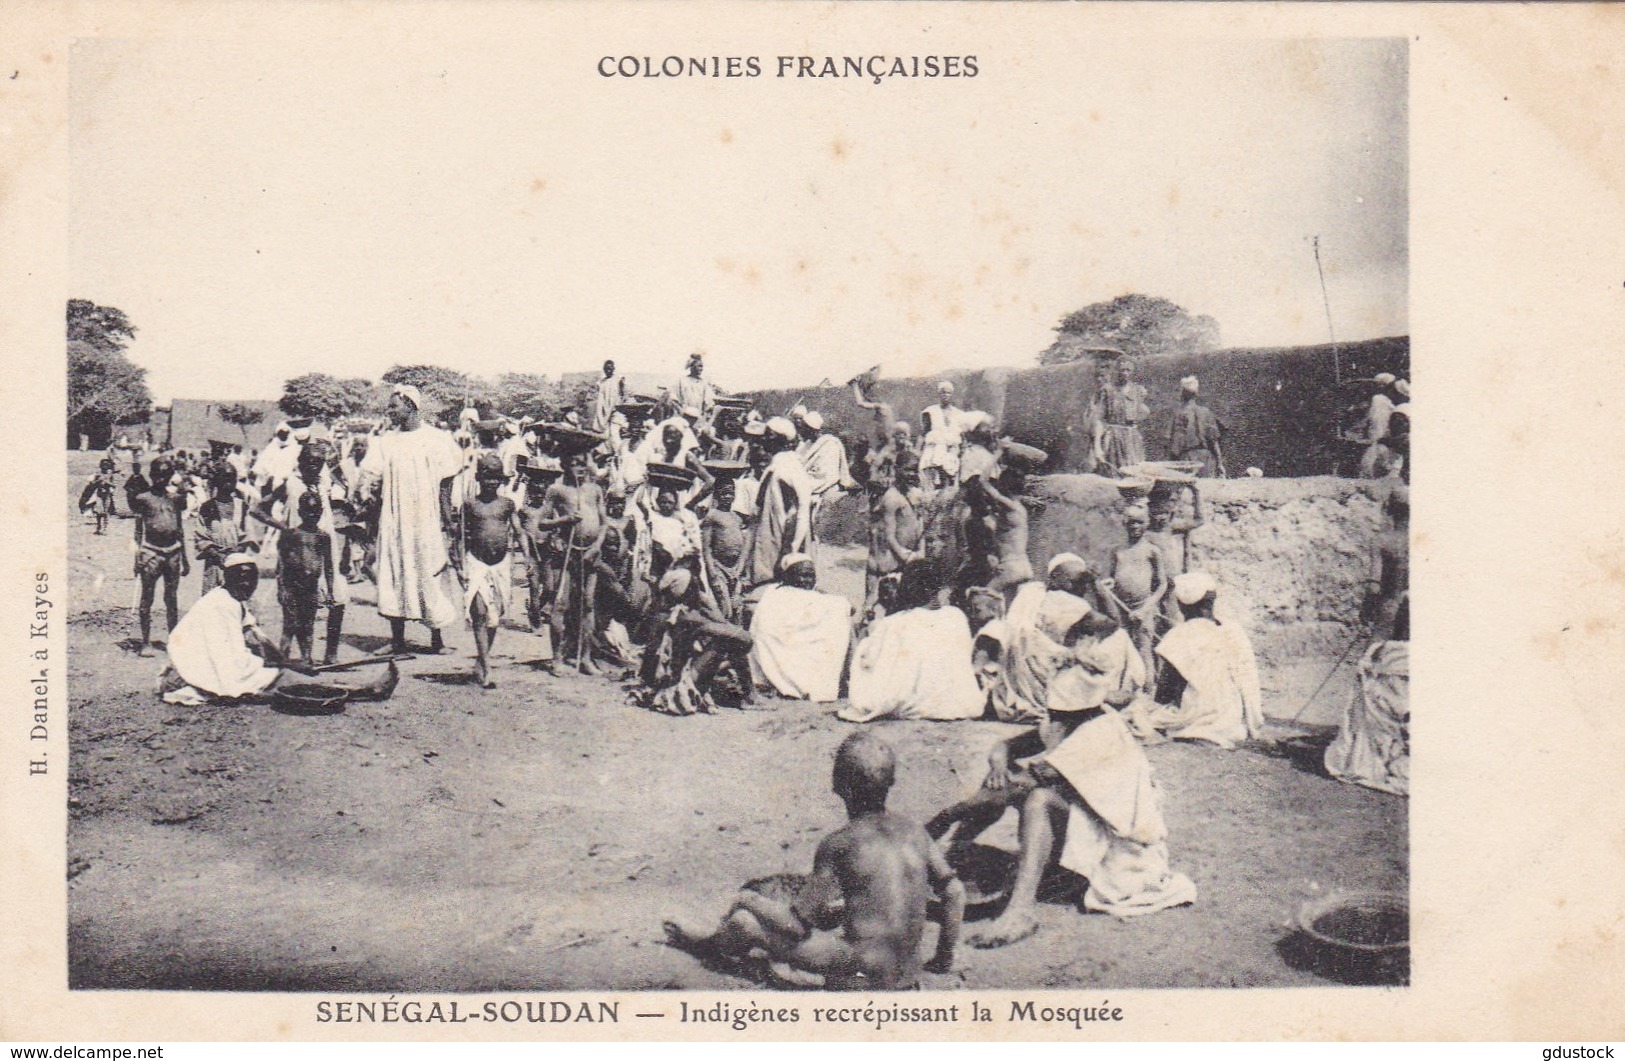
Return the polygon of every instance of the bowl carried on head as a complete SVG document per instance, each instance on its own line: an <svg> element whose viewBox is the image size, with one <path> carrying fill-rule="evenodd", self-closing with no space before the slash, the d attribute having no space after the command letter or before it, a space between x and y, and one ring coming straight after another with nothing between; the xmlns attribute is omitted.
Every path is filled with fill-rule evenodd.
<svg viewBox="0 0 1625 1061"><path fill-rule="evenodd" d="M697 476L693 470L682 466L659 462L650 462L647 466L646 475L647 481L658 489L671 489L680 493L692 486Z"/></svg>

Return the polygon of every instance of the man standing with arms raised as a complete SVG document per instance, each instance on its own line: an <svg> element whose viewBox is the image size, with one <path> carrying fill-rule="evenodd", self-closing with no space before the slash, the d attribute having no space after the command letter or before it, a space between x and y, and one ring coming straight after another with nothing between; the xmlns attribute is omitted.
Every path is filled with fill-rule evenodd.
<svg viewBox="0 0 1625 1061"><path fill-rule="evenodd" d="M451 481L464 464L462 454L451 434L424 423L421 414L422 395L415 386L396 384L385 414L398 431L375 438L358 471L363 482L377 478L381 483L377 565L378 611L391 622L392 653L406 653L405 621L422 621L431 629L431 652L445 651L441 631L462 619L458 596L449 591L450 563L443 527L449 522Z"/></svg>

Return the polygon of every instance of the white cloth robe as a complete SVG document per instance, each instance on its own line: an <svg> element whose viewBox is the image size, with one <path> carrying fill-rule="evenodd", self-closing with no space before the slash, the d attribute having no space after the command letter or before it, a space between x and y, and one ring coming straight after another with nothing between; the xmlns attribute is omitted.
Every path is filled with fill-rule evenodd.
<svg viewBox="0 0 1625 1061"><path fill-rule="evenodd" d="M170 664L188 686L164 696L169 702L196 705L208 697L234 698L262 693L280 674L249 649L244 631L258 625L246 606L220 585L202 596L171 632L167 647Z"/></svg>
<svg viewBox="0 0 1625 1061"><path fill-rule="evenodd" d="M753 640L751 656L754 673L787 698L824 702L836 701L851 634L851 604L845 597L781 584L764 591L753 615L750 630Z"/></svg>
<svg viewBox="0 0 1625 1061"><path fill-rule="evenodd" d="M460 622L459 596L450 585L449 556L441 524L439 492L441 481L455 475L463 465L463 455L450 433L425 425L414 431L380 435L373 442L360 468L363 481L374 477L381 479L381 501L377 546L378 612L387 618L425 621L436 630Z"/></svg>
<svg viewBox="0 0 1625 1061"><path fill-rule="evenodd" d="M958 608L915 608L888 615L871 624L853 657L849 693L850 704L839 712L839 717L850 722L867 722L885 718L945 720L977 719L982 715L985 699L972 664L973 641L966 616Z"/></svg>

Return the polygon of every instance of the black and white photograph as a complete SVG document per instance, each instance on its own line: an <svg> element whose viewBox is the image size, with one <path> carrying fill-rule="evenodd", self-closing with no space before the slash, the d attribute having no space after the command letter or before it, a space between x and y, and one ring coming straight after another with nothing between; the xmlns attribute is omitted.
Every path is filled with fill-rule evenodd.
<svg viewBox="0 0 1625 1061"><path fill-rule="evenodd" d="M1408 963L1408 546L1411 379L1407 313L1407 44L1403 39L1209 40L1068 47L1087 80L1055 79L1011 108L1009 55L550 55L528 98L504 91L518 45L365 57L316 97L297 76L319 53L211 53L190 43L86 41L72 53L70 301L66 304L70 719L68 957L72 988L289 991L1102 989L1404 984ZM684 107L726 92L776 98L716 127L682 125ZM589 152L554 150L561 131L636 100ZM592 96L563 108L547 96L565 61Z"/></svg>
<svg viewBox="0 0 1625 1061"><path fill-rule="evenodd" d="M1575 1039L1618 1030L1618 796L1625 633L1625 498L1611 488L1625 284L1617 270L1625 144L1599 116L1625 95L1609 22L1580 5L586 3L46 5L0 13L0 124L13 148L0 170L1 337L15 474L0 479L0 670L12 696L0 726L0 905L7 909L0 1037L80 1041L1053 1040Z"/></svg>

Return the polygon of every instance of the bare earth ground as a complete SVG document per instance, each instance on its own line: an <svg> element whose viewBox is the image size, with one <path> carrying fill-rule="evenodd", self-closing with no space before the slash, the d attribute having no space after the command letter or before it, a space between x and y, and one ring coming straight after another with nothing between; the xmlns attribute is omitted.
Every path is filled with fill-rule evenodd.
<svg viewBox="0 0 1625 1061"><path fill-rule="evenodd" d="M843 811L828 789L832 751L850 730L831 707L773 700L753 711L673 719L630 706L620 686L602 678L552 678L531 665L542 649L530 634L505 629L498 644L498 689L483 692L470 682L472 640L465 629L448 633L457 654L405 663L399 693L387 704L350 704L342 715L299 718L259 704L178 709L151 693L162 659L136 658L129 520L117 519L103 538L70 505L95 461L73 454L69 521L71 765L68 845L70 978L73 987L412 991L755 988L753 981L662 944L662 915L718 916L739 882L773 872L808 869L818 837L838 826ZM1167 744L1148 750L1165 796L1174 866L1197 881L1199 903L1131 922L1080 913L1065 888L1053 889L1036 936L999 951L963 949L954 973L926 977L926 988L1305 986L1349 977L1304 947L1292 924L1301 902L1336 888L1407 888L1407 801L1328 780L1309 756ZM894 808L921 819L977 784L987 747L1008 728L989 723L877 723L901 756ZM1328 658L1278 669L1262 659L1269 712L1294 715L1333 662ZM347 615L349 654L379 647L387 629L367 603ZM1340 673L1303 718L1331 722L1350 685ZM850 550L828 567L824 584L852 591L862 584ZM269 632L280 625L272 585L263 583L254 609ZM183 591L182 610L197 596L196 570ZM1013 847L1012 815L1000 830Z"/></svg>

